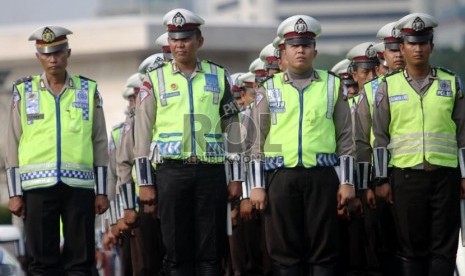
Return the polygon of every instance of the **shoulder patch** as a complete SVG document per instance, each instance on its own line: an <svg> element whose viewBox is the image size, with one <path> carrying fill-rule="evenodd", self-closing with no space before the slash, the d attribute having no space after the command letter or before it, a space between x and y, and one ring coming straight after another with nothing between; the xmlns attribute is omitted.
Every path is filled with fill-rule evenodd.
<svg viewBox="0 0 465 276"><path fill-rule="evenodd" d="M85 77L81 75L78 75L79 78L90 81L95 82L97 82L95 80Z"/></svg>
<svg viewBox="0 0 465 276"><path fill-rule="evenodd" d="M455 76L456 74L452 71L448 69L440 67L436 67L437 70L440 70L448 74L453 75Z"/></svg>
<svg viewBox="0 0 465 276"><path fill-rule="evenodd" d="M32 80L34 78L31 76L26 76L28 77L24 77L19 79L14 82L15 85L18 84L28 81Z"/></svg>
<svg viewBox="0 0 465 276"><path fill-rule="evenodd" d="M157 63L152 64L147 68L146 72L150 72L162 67L166 65L168 63L166 62L159 62Z"/></svg>
<svg viewBox="0 0 465 276"><path fill-rule="evenodd" d="M225 68L223 66L209 60L202 60L202 62L206 62L217 66L221 68Z"/></svg>

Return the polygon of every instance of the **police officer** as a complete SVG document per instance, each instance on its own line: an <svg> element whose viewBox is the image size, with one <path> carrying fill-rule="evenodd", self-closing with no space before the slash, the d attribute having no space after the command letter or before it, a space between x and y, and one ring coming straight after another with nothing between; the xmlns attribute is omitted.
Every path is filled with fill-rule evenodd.
<svg viewBox="0 0 465 276"><path fill-rule="evenodd" d="M461 165L462 175L458 168L464 161L465 131L465 117L464 102L459 79L456 75L444 69L432 67L428 61L433 49L433 30L438 24L434 17L423 13L414 13L401 18L394 27L401 30L403 41L399 48L405 58L406 66L404 70L387 75L379 87L376 94L373 114L374 150L374 160L376 183L376 193L382 198L392 204L394 219L398 237L398 253L402 275L453 275L454 271L459 229L459 203L461 190L463 196L465 189L465 172ZM392 168L388 174L388 167Z"/></svg>
<svg viewBox="0 0 465 276"><path fill-rule="evenodd" d="M168 30L168 41L174 59L147 73L142 85L136 108L135 125L135 145L134 152L138 183L140 187L139 197L142 204L154 204L155 198L154 181L150 174L151 169L149 157L156 163L156 187L162 234L166 251L164 266L168 275L219 275L221 267L220 263L225 251L226 231L226 208L229 190L229 200L237 200L241 193L241 183L240 166L228 166L240 163L240 156L228 152L240 152L240 135L237 122L237 108L232 97L228 80L228 74L224 68L209 61L202 61L197 58L197 51L202 47L204 39L199 28L204 22L202 18L185 9L175 9L164 15L163 22ZM228 162L227 168L232 167L238 169L227 174L232 176L227 187L224 160L223 141L227 148L226 157L236 162ZM227 133L227 141L223 140L223 131Z"/></svg>
<svg viewBox="0 0 465 276"><path fill-rule="evenodd" d="M265 46L261 51L259 55L260 60L265 63L265 69L267 73L268 76L274 75L275 73L279 73L281 70L279 64L280 54L279 49L275 48L272 43L270 43Z"/></svg>
<svg viewBox="0 0 465 276"><path fill-rule="evenodd" d="M383 74L377 69L377 76L370 81L364 84L357 106L355 117L355 121L356 129L355 133L356 139L356 152L358 179L360 184L359 189L364 189L369 191L374 189L371 177L372 151L373 140L372 125L373 102L379 85L383 79L385 75L404 68L405 64L403 57L399 49L402 39L398 30L394 28L396 22L391 22L381 27L377 34L377 38L383 40L380 48L378 43L373 47L377 49L380 66L387 66L387 72ZM380 268L383 275L396 275L397 273L394 268L394 257L396 250L396 234L390 206L383 200L372 201L372 205L376 205L376 221L373 229L376 236L376 253L379 263ZM366 194L371 196L371 192ZM382 56L378 53L382 52Z"/></svg>
<svg viewBox="0 0 465 276"><path fill-rule="evenodd" d="M71 50L68 46L67 36L73 32L65 28L57 26L44 26L33 32L28 40L35 40L36 56L43 68L43 73L18 80L14 85L7 140L7 161L8 183L10 199L8 206L11 213L24 218L28 251L32 258L29 268L31 275L59 275L63 272L72 275L90 275L95 269L95 238L94 234L95 214L101 214L108 208L106 193L106 171L108 162L107 137L102 102L96 82L82 76L70 74L66 69ZM63 222L64 244L63 251L60 255L60 216Z"/></svg>
<svg viewBox="0 0 465 276"><path fill-rule="evenodd" d="M171 52L170 47L168 43L168 32L165 32L157 38L155 42L155 46L159 47L161 50L163 54L164 60L166 60L167 61L172 59L173 57L172 53Z"/></svg>
<svg viewBox="0 0 465 276"><path fill-rule="evenodd" d="M278 49L279 57L279 67L281 72L287 70L287 62L285 58L283 58L284 48L284 39L278 36L273 40L272 44L274 48Z"/></svg>
<svg viewBox="0 0 465 276"><path fill-rule="evenodd" d="M131 250L133 275L157 275L162 269L163 247L161 243L160 226L156 210L155 205L149 206L142 204L137 204L137 190L135 190L133 161L134 157L133 151L134 147L134 126L136 99L138 95L141 84L147 68L151 66L157 66L164 61L161 52L148 57L140 64L138 73L132 75L127 81L126 86L131 92L129 99L129 112L124 125L124 129L121 138L121 144L117 156L118 176L121 183L119 187L123 199L124 219L127 224L131 227L131 231L134 235L131 236Z"/></svg>
<svg viewBox="0 0 465 276"><path fill-rule="evenodd" d="M337 216L337 207L342 208L354 195L353 181L351 169L353 165L350 112L348 104L344 101L340 78L327 71L314 69L312 63L317 54L315 39L322 31L318 21L308 15L295 15L285 20L279 25L277 34L284 39L284 58L287 59L288 68L285 72L276 74L265 82L263 87L258 90L251 116L254 123L251 131L256 131L258 136L253 145L250 165L251 185L251 204L260 210L264 210L268 199L268 206L265 212L266 234L267 248L273 263L275 275L333 275L339 252L339 238ZM341 183L333 166L337 164L339 157L341 166ZM266 169L266 194L262 173Z"/></svg>
<svg viewBox="0 0 465 276"><path fill-rule="evenodd" d="M254 74L257 85L258 86L259 85L268 78L268 73L265 67L265 62L260 59L261 58L256 58L256 59L252 61L252 62L249 66L249 73L250 71L253 75Z"/></svg>

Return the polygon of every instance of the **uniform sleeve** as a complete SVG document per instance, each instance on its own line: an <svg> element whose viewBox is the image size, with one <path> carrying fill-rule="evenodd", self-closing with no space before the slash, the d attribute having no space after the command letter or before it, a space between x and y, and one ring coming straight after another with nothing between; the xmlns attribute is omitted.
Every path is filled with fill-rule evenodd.
<svg viewBox="0 0 465 276"><path fill-rule="evenodd" d="M93 127L93 132L92 141L93 139L94 166L99 167L106 167L108 163L108 155L102 153L108 153L108 140L107 136L105 119L104 114L103 108L100 104L95 106L94 114Z"/></svg>
<svg viewBox="0 0 465 276"><path fill-rule="evenodd" d="M109 200L113 200L115 197L115 192L117 183L116 162L116 147L115 142L112 136L110 134L109 145L109 161L108 165L107 186L107 195Z"/></svg>
<svg viewBox="0 0 465 276"><path fill-rule="evenodd" d="M13 96L9 113L9 117L7 134L6 162L5 164L6 168L18 168L19 166L18 151L19 143L22 133L22 129L20 113L20 104L22 104L17 88L14 85L13 90Z"/></svg>
<svg viewBox="0 0 465 276"><path fill-rule="evenodd" d="M380 84L376 93L376 97L374 100L373 123L373 131L375 139L374 144L374 148L381 147L385 147L389 144L390 138L389 132L390 116L390 108L388 100L387 91L387 85L385 81L380 83Z"/></svg>
<svg viewBox="0 0 465 276"><path fill-rule="evenodd" d="M133 182L132 174L132 170L134 157L133 148L134 150L134 134L133 130L134 122L134 117L129 119L125 123L120 140L120 146L117 152L116 157L116 163L118 175L122 184L125 183Z"/></svg>
<svg viewBox="0 0 465 276"><path fill-rule="evenodd" d="M150 145L152 141L152 128L156 120L155 116L156 112L156 101L154 92L152 84L150 78L146 75L136 102L136 113L134 125L134 158L148 157L150 152Z"/></svg>
<svg viewBox="0 0 465 276"><path fill-rule="evenodd" d="M357 162L371 162L371 150L370 137L371 133L372 121L368 101L365 91L364 89L360 94L360 99L356 109L354 118L355 130L354 137L355 135L356 152L355 157Z"/></svg>
<svg viewBox="0 0 465 276"><path fill-rule="evenodd" d="M454 107L452 115L452 118L456 125L457 129L457 141L459 150L458 155L459 164L462 178L465 178L465 99L463 96L462 85L459 77L456 77L456 83L457 91L455 99Z"/></svg>
<svg viewBox="0 0 465 276"><path fill-rule="evenodd" d="M240 135L239 114L239 110L236 105L231 92L229 83L227 77L225 77L225 92L220 104L220 108L221 124L223 132L227 132L228 151L232 153L239 153L242 151Z"/></svg>
<svg viewBox="0 0 465 276"><path fill-rule="evenodd" d="M334 115L333 119L336 131L336 136L337 154L340 156L348 155L349 156L353 156L354 152L353 151L354 147L352 133L352 125L350 108L348 102L344 98L343 91L344 90L340 89L334 111Z"/></svg>
<svg viewBox="0 0 465 276"><path fill-rule="evenodd" d="M266 138L269 133L271 125L271 119L269 106L266 99L264 87L260 87L257 92L255 100L254 105L251 111L250 118L251 119L247 127L247 132L250 133L251 137L254 137L254 140L250 142L250 152L252 156L252 159L258 160L263 158L264 152L264 146Z"/></svg>

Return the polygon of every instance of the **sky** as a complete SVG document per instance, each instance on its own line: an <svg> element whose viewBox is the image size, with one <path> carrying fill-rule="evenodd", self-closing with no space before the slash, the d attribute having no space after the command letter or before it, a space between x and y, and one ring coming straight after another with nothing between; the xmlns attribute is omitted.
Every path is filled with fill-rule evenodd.
<svg viewBox="0 0 465 276"><path fill-rule="evenodd" d="M0 26L28 23L48 23L56 21L89 18L95 17L98 8L99 0L39 0L17 0L15 1L2 1L2 7L0 10Z"/></svg>

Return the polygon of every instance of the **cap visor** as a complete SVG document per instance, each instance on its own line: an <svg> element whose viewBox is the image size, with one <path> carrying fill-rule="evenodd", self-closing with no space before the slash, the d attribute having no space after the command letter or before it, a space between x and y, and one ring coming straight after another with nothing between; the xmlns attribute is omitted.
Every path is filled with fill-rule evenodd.
<svg viewBox="0 0 465 276"><path fill-rule="evenodd" d="M427 34L429 35L412 36L414 35L406 35L403 37L405 42L406 41L412 43L423 43L428 41L432 39L433 35L431 34Z"/></svg>
<svg viewBox="0 0 465 276"><path fill-rule="evenodd" d="M354 64L358 67L360 67L366 69L375 69L375 68L378 64L378 59L375 60L377 61L367 62L355 62Z"/></svg>
<svg viewBox="0 0 465 276"><path fill-rule="evenodd" d="M293 38L287 39L285 40L285 44L294 45L306 45L314 43L315 41L314 39L301 37L296 37L298 38Z"/></svg>
<svg viewBox="0 0 465 276"><path fill-rule="evenodd" d="M191 30L193 31L176 32L168 32L168 36L169 38L178 39L182 39L190 37L195 34L195 30Z"/></svg>
<svg viewBox="0 0 465 276"><path fill-rule="evenodd" d="M400 43L385 43L385 47L386 49L395 50L399 50L400 46Z"/></svg>
<svg viewBox="0 0 465 276"><path fill-rule="evenodd" d="M37 51L38 52L43 54L47 54L57 52L61 50L66 49L68 47L68 43L64 43L64 44L57 45L49 47L36 47Z"/></svg>

